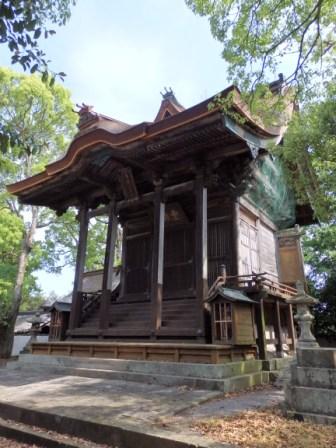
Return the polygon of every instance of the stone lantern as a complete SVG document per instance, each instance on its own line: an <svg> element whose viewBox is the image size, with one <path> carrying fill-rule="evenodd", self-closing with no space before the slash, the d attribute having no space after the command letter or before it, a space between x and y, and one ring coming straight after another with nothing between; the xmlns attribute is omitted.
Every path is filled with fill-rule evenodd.
<svg viewBox="0 0 336 448"><path fill-rule="evenodd" d="M320 347L311 331L311 325L314 318L311 313L309 307L318 303L318 300L312 297L305 292L303 284L301 281L297 281L296 286L298 293L292 299L288 299L287 302L292 304L296 306L297 312L294 317L298 323L300 329L300 333L297 344L297 348L313 348Z"/></svg>
<svg viewBox="0 0 336 448"><path fill-rule="evenodd" d="M34 316L30 319L28 319L28 323L29 321L32 325L31 324L30 335L31 333L30 343L31 343L37 340L37 335L40 333L41 329L41 323L44 321L41 319L40 312L37 311Z"/></svg>

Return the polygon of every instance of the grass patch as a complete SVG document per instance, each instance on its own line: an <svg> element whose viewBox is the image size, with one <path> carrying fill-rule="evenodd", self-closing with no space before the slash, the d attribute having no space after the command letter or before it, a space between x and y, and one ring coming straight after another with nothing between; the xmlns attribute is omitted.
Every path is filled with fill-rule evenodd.
<svg viewBox="0 0 336 448"><path fill-rule="evenodd" d="M272 408L255 411L249 411L231 416L199 421L192 426L201 434L221 442L231 443L240 447L249 448L330 448L336 445L336 426L331 426L315 424L288 419L283 416L278 408Z"/></svg>

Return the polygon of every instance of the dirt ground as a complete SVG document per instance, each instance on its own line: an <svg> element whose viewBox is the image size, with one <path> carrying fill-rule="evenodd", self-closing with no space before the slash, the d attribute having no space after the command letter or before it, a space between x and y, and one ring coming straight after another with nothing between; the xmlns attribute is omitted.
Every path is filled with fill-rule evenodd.
<svg viewBox="0 0 336 448"><path fill-rule="evenodd" d="M230 443L238 447L249 448L330 448L336 446L336 426L329 426L291 420L284 418L279 407L274 407L268 409L244 412L230 416L218 418L200 420L192 425L193 429L205 436L209 437L220 442Z"/></svg>
<svg viewBox="0 0 336 448"><path fill-rule="evenodd" d="M12 440L7 439L0 437L0 447L3 448L39 448L35 445L29 445L21 443L16 442Z"/></svg>

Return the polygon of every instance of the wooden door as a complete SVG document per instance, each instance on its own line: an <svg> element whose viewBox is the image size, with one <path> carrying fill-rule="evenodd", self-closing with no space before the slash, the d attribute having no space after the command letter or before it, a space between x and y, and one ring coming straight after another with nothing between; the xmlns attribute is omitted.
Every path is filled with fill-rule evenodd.
<svg viewBox="0 0 336 448"><path fill-rule="evenodd" d="M138 235L134 235L124 238L125 246L125 265L124 278L125 282L123 299L143 300L145 298L149 298L150 286L150 274L151 252L151 238L150 234L142 234Z"/></svg>
<svg viewBox="0 0 336 448"><path fill-rule="evenodd" d="M167 227L165 233L164 260L164 277L163 286L164 298L168 298L193 296L195 287L194 270L194 231L192 225L176 225L178 226Z"/></svg>

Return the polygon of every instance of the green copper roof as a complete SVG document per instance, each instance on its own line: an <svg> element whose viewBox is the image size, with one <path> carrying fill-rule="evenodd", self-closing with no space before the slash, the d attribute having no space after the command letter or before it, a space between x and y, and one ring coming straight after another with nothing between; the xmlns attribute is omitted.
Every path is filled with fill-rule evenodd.
<svg viewBox="0 0 336 448"><path fill-rule="evenodd" d="M219 295L222 297L231 301L236 301L250 303L257 303L251 299L244 293L238 290L229 288L222 286L218 286L217 288L209 299L209 302L213 300Z"/></svg>

